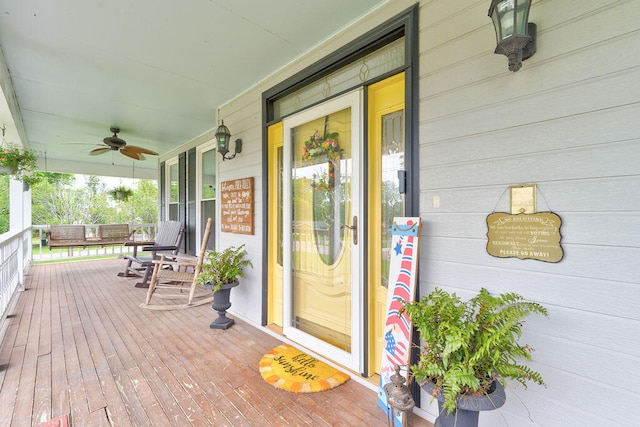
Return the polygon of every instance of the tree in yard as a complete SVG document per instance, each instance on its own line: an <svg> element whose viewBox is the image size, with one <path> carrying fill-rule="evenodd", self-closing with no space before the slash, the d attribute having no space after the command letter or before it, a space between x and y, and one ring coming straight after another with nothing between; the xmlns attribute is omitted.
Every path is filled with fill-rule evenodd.
<svg viewBox="0 0 640 427"><path fill-rule="evenodd" d="M39 182L31 187L32 193L32 224L68 224L81 223L80 219L76 217L75 211L78 209L73 207L79 203L78 198L73 195L73 187L76 179L74 175L68 174L45 172L37 172L43 179ZM75 198L76 202L72 202Z"/></svg>
<svg viewBox="0 0 640 427"><path fill-rule="evenodd" d="M148 223L157 223L159 218L158 205L158 191L157 182L154 180L141 180L138 183L133 196L133 203L132 218L133 222Z"/></svg>
<svg viewBox="0 0 640 427"><path fill-rule="evenodd" d="M9 176L0 176L0 235L8 231L9 231L10 223L9 198Z"/></svg>
<svg viewBox="0 0 640 427"><path fill-rule="evenodd" d="M71 174L46 173L38 172L45 178L40 182L32 186L32 224L95 224L118 223L158 223L158 193L156 181L152 180L140 180L134 184L133 197L126 201L114 200L108 193L109 191L104 181L99 176L89 176L86 185L80 189L76 184L76 176Z"/></svg>

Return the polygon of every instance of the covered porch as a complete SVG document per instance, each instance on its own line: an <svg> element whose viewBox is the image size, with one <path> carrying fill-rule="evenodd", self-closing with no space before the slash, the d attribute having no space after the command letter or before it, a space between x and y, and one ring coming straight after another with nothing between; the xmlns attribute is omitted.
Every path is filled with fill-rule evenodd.
<svg viewBox="0 0 640 427"><path fill-rule="evenodd" d="M119 259L33 265L27 269L24 289L11 307L1 332L0 363L0 426L33 426L55 417L68 414L73 425L92 426L163 425L185 426L296 425L387 425L387 418L376 402L375 387L353 379L334 389L318 393L292 393L276 389L261 378L257 364L265 353L281 343L280 339L231 315L238 323L226 331L209 329L209 324L216 316L209 305L174 311L152 311L139 308L146 290L133 288L131 279L116 277L124 261ZM414 415L413 425L431 425Z"/></svg>

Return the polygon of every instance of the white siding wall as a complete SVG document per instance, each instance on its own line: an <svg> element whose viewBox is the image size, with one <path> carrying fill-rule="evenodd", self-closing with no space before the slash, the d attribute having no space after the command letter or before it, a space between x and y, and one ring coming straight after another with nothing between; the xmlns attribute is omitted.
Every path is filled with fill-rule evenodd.
<svg viewBox="0 0 640 427"><path fill-rule="evenodd" d="M424 0L420 10L420 214L424 222L420 269L420 289L423 296L437 285L468 298L482 286L495 293L511 290L544 304L550 311L550 319L532 318L526 322L524 339L535 348L533 368L541 372L549 387L509 388L507 404L500 410L481 414L481 426L627 426L636 425L637 386L640 382L640 220L640 0L615 1L591 0L534 0L530 18L538 24L538 52L516 73L508 72L506 57L493 54L495 38L488 12L489 0ZM232 311L256 323L260 323L262 260L261 93L405 9L413 2L395 0L221 108L221 114L234 136L244 139L243 153L233 160L219 163L220 180L255 176L255 236L220 234L220 246L246 244L254 264L242 286L232 292ZM486 216L493 211L508 211L508 186L535 182L539 188L538 211L552 210L562 217L564 259L558 264L490 257L486 251ZM434 415L426 395L422 405ZM433 196L440 197L440 207L432 207Z"/></svg>
<svg viewBox="0 0 640 427"><path fill-rule="evenodd" d="M261 324L262 306L262 236L264 231L262 225L263 218L262 213L263 206L262 153L261 108L261 92L250 91L250 93L230 103L221 111L220 116L229 128L232 135L232 142L241 137L243 141L242 153L238 154L233 160L218 163L219 182L241 178L254 177L254 235L246 235L227 233L218 233L218 246L222 248L232 246L246 245L246 249L253 264L253 268L245 269L245 278L241 280L241 285L233 290L231 296L232 305L230 312L236 313L256 324Z"/></svg>
<svg viewBox="0 0 640 427"><path fill-rule="evenodd" d="M438 286L468 298L482 286L493 292L515 291L544 304L550 311L550 319L528 319L524 339L536 349L532 367L542 373L548 388L532 385L526 390L509 388L507 404L499 411L481 414L481 425L606 426L636 425L637 385L640 379L640 258L640 206L640 1L534 1L529 19L538 25L538 52L516 73L508 72L506 56L491 54L496 41L490 20L486 17L489 1L424 1L420 16L420 213L425 223L421 251L420 289L424 294ZM564 259L557 265L530 260L493 258L486 253L486 217L492 210L509 212L508 186L524 183L538 184L538 211L551 210L561 215ZM440 207L433 207L434 196L440 197Z"/></svg>

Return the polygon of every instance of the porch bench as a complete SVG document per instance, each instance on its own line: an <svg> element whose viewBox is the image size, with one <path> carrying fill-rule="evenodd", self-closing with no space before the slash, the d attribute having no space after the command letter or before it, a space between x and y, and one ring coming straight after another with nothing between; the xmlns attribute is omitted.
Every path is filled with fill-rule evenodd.
<svg viewBox="0 0 640 427"><path fill-rule="evenodd" d="M85 225L51 225L47 235L48 244L50 248L65 247L84 247L88 245L85 235Z"/></svg>
<svg viewBox="0 0 640 427"><path fill-rule="evenodd" d="M103 246L109 244L124 244L132 241L133 234L135 233L135 229L130 231L128 224L101 224L98 228L98 235L93 244L98 244Z"/></svg>
<svg viewBox="0 0 640 427"><path fill-rule="evenodd" d="M101 224L98 228L98 232L96 237L86 237L86 230L85 225L51 225L47 235L48 244L50 248L69 247L67 248L77 247L100 246L124 244L131 241L135 230L130 231L128 224Z"/></svg>

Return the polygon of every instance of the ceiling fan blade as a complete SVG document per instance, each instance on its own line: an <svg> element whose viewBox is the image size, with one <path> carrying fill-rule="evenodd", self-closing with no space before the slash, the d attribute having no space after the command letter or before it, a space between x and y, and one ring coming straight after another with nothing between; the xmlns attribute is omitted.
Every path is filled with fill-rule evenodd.
<svg viewBox="0 0 640 427"><path fill-rule="evenodd" d="M126 149L126 147L124 147L118 151L122 154L135 160L144 160L145 158L142 154L137 152Z"/></svg>
<svg viewBox="0 0 640 427"><path fill-rule="evenodd" d="M92 150L89 154L93 156L105 153L112 150L108 147L103 147L101 148L97 148Z"/></svg>
<svg viewBox="0 0 640 427"><path fill-rule="evenodd" d="M142 147L130 145L127 146L122 149L126 149L127 151L131 151L144 154L154 155L158 155L159 154L153 151Z"/></svg>

